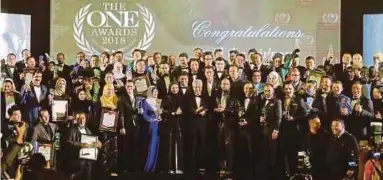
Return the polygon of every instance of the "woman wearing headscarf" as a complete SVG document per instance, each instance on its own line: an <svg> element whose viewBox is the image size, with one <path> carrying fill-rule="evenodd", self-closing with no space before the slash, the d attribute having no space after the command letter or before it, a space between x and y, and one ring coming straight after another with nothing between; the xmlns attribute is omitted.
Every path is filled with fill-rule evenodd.
<svg viewBox="0 0 383 180"><path fill-rule="evenodd" d="M158 167L163 171L172 174L183 174L183 143L181 134L180 121L180 115L182 114L181 103L181 97L179 93L179 86L177 82L174 82L169 85L170 93L165 97L161 103L163 108L163 113L164 121L161 121L159 130L160 140L159 163Z"/></svg>
<svg viewBox="0 0 383 180"><path fill-rule="evenodd" d="M158 152L159 146L159 142L158 131L159 121L161 121L161 112L162 114L161 106L161 102L158 98L158 89L154 86L150 86L147 91L147 97L141 101L140 106L139 104L140 109L140 113L141 113L144 121L143 132L143 140L145 144L144 149L146 146L148 150L146 158L146 162L144 168L144 172L154 172L156 171Z"/></svg>
<svg viewBox="0 0 383 180"><path fill-rule="evenodd" d="M16 91L16 88L14 83L12 79L8 78L6 78L3 83L3 90L1 93L1 116L2 120L8 119L9 117L8 112L7 114L8 109L14 105L19 105L20 100L21 102L21 97L19 92Z"/></svg>
<svg viewBox="0 0 383 180"><path fill-rule="evenodd" d="M103 145L102 145L99 158L100 166L103 171L103 175L110 176L108 175L115 176L117 171L118 154L117 137L117 133L108 131L99 131L99 138ZM104 86L102 95L100 98L100 109L96 113L101 113L103 109L105 110L118 112L118 103L119 99L115 93L115 89L113 85L108 83ZM101 119L102 114L100 114L96 119ZM100 122L94 122L96 126Z"/></svg>
<svg viewBox="0 0 383 180"><path fill-rule="evenodd" d="M53 95L53 99L64 100L69 100L69 97L66 90L67 88L67 84L65 79L63 78L59 78L56 82L55 86L53 90L53 92L49 92Z"/></svg>
<svg viewBox="0 0 383 180"><path fill-rule="evenodd" d="M272 72L271 71L267 77L267 81L266 82L267 84L271 84L275 90L275 94L276 98L280 99L284 96L282 88L282 84L283 85L281 76L277 73L277 72L273 71Z"/></svg>

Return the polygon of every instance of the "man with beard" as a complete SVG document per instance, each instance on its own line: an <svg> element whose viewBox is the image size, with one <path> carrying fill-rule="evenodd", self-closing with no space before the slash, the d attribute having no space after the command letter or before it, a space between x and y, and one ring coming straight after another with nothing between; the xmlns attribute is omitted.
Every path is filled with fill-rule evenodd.
<svg viewBox="0 0 383 180"><path fill-rule="evenodd" d="M321 81L318 89L316 93L315 94L315 99L313 100L311 109L309 105L310 113L318 115L321 120L322 120L321 124L324 129L330 131L331 121L327 116L327 101L326 103L327 96L330 96L331 87L332 83L332 80L330 76L324 75L321 79Z"/></svg>
<svg viewBox="0 0 383 180"><path fill-rule="evenodd" d="M157 85L159 93L158 98L161 99L165 98L169 91L169 87L172 80L172 77L169 76L169 73L170 69L168 64L164 63L160 65L161 74L160 77L157 82Z"/></svg>
<svg viewBox="0 0 383 180"><path fill-rule="evenodd" d="M325 180L325 178L328 172L325 159L327 151L330 138L330 133L322 128L321 127L321 121L317 115L312 115L309 119L309 131L306 135L303 142L301 150L306 152L309 153L310 162L312 166L311 171L312 175L315 180Z"/></svg>
<svg viewBox="0 0 383 180"><path fill-rule="evenodd" d="M294 174L297 173L297 158L296 158L300 144L303 134L307 132L307 120L305 123L306 106L303 99L299 96L295 96L295 91L293 86L293 82L289 81L285 81L283 86L285 95L282 102L283 114L281 125L280 138L279 145L279 152L285 163L280 164L282 165L285 164L288 166L283 169L290 174Z"/></svg>
<svg viewBox="0 0 383 180"><path fill-rule="evenodd" d="M254 71L258 71L262 74L261 81L262 83L266 82L267 76L268 75L270 71L266 65L262 65L262 55L259 53L257 52L250 56L251 63L252 62L253 67L252 69L253 73Z"/></svg>
<svg viewBox="0 0 383 180"><path fill-rule="evenodd" d="M257 141L258 152L257 157L258 161L256 166L257 172L261 177L268 179L273 179L277 178L277 168L276 170L277 162L277 140L279 135L280 125L282 117L282 104L280 100L275 97L273 85L267 83L264 87L264 93L260 100L259 106L257 108L256 116L261 118L255 120L255 124L260 127L260 131L256 134L257 138L256 143Z"/></svg>
<svg viewBox="0 0 383 180"><path fill-rule="evenodd" d="M347 116L352 112L351 109L350 98L342 94L343 88L342 82L338 81L335 81L332 85L331 90L331 94L326 97L326 108L328 113L328 117L326 118L333 119L334 119Z"/></svg>

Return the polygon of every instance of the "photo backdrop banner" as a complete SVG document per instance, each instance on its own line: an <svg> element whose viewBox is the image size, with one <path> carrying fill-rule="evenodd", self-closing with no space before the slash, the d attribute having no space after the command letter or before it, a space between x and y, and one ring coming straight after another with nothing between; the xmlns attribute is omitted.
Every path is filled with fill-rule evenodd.
<svg viewBox="0 0 383 180"><path fill-rule="evenodd" d="M365 65L371 66L374 64L373 59L374 54L378 52L379 52L383 53L383 32L382 34L383 26L383 14L372 14L370 15L364 15L364 19L363 38L363 54Z"/></svg>
<svg viewBox="0 0 383 180"><path fill-rule="evenodd" d="M6 59L8 53L15 53L17 60L22 60L21 51L24 49L30 49L31 35L31 16L29 15L12 14L4 13L0 13L0 59Z"/></svg>
<svg viewBox="0 0 383 180"><path fill-rule="evenodd" d="M226 57L231 49L236 49L245 52L252 48L257 49L266 59L270 59L275 52L290 53L297 45L301 50L301 56L305 57L309 55L316 57L318 63L322 63L322 59L327 53L331 44L335 55L339 57L340 37L340 0L245 0L239 1L217 0L128 0L124 1L86 0L52 0L51 7L51 54L54 55L59 52L65 53L69 62L74 62L76 52L83 51L88 55L98 54L104 51L124 51L126 59L130 59L132 50L136 48L143 49L151 54L158 51L167 54L173 54L177 55L181 52L187 52L190 56L194 47L201 47L204 51L222 48Z"/></svg>

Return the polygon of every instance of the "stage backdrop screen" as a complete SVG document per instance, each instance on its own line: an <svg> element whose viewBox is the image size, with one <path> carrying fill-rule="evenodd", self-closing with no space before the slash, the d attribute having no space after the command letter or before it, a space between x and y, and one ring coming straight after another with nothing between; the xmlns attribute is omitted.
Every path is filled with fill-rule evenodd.
<svg viewBox="0 0 383 180"><path fill-rule="evenodd" d="M177 54L184 51L190 55L194 47L201 47L204 51L220 48L224 50L226 56L229 50L236 49L245 52L251 48L256 48L264 57L269 58L276 52L291 52L295 46L301 48L301 57L312 55L322 62L322 57L326 55L331 44L335 55L339 55L340 37L340 0L243 0L239 1L223 0L128 0L124 1L86 0L52 0L51 7L51 55L61 52L66 54L68 61L74 62L76 52L83 51L88 55L97 54L104 51L123 51L129 60L132 50L136 48L145 50L151 54L157 51L167 54Z"/></svg>
<svg viewBox="0 0 383 180"><path fill-rule="evenodd" d="M364 19L363 38L363 54L366 65L371 66L373 65L373 57L375 53L379 52L383 53L383 36L382 32L383 26L383 14L372 14L368 15L364 15Z"/></svg>
<svg viewBox="0 0 383 180"><path fill-rule="evenodd" d="M10 14L4 13L0 13L0 59L6 59L8 53L14 53L19 61L22 59L21 54L22 49L30 49L31 31L31 15Z"/></svg>

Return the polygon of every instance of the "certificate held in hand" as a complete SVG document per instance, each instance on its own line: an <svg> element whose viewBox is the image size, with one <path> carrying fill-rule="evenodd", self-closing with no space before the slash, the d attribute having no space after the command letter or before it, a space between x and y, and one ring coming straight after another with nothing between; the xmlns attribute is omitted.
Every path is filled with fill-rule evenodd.
<svg viewBox="0 0 383 180"><path fill-rule="evenodd" d="M98 137L96 136L94 136L82 134L81 137L81 141L82 145L84 143L91 145L87 148L81 148L79 154L79 158L82 159L91 160L95 160L96 162L98 155L98 148L93 145L98 141Z"/></svg>
<svg viewBox="0 0 383 180"><path fill-rule="evenodd" d="M109 110L103 109L101 114L100 127L99 126L100 131L105 131L116 132L118 116L118 112Z"/></svg>

